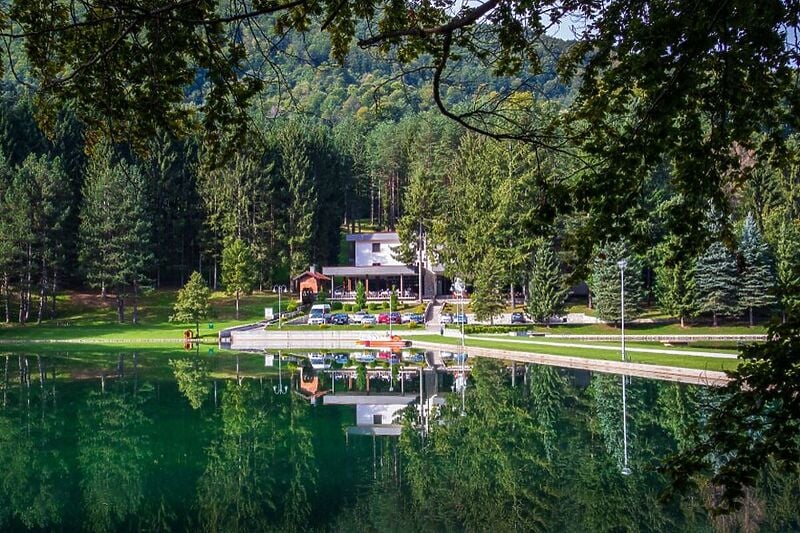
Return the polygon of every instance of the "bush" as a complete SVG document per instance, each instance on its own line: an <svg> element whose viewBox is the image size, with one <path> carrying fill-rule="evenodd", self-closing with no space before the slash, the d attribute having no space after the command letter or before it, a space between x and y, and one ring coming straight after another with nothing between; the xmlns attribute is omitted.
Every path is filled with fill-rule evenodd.
<svg viewBox="0 0 800 533"><path fill-rule="evenodd" d="M426 304L419 304L414 308L414 312L417 313L422 314L425 312L426 308Z"/></svg>
<svg viewBox="0 0 800 533"><path fill-rule="evenodd" d="M384 310L388 310L389 308L389 302L385 301L381 303L380 308Z"/></svg>
<svg viewBox="0 0 800 533"><path fill-rule="evenodd" d="M528 324L521 324L517 325L498 325L494 326L488 325L465 325L464 330L465 334L499 334L513 332L529 331L533 328Z"/></svg>
<svg viewBox="0 0 800 533"><path fill-rule="evenodd" d="M285 312L293 312L297 310L298 306L297 302L294 301L290 301L286 306L285 310L287 311Z"/></svg>
<svg viewBox="0 0 800 533"><path fill-rule="evenodd" d="M352 312L353 310L353 304L352 304L347 303L342 305L342 308L344 312Z"/></svg>
<svg viewBox="0 0 800 533"><path fill-rule="evenodd" d="M408 329L416 329L420 327L420 326L418 323L414 322L409 322L407 325Z"/></svg>
<svg viewBox="0 0 800 533"><path fill-rule="evenodd" d="M374 302L372 302L368 304L367 307L369 311L375 311L379 309L379 304Z"/></svg>
<svg viewBox="0 0 800 533"><path fill-rule="evenodd" d="M320 324L319 327L319 329L328 329L332 326L329 324Z"/></svg>
<svg viewBox="0 0 800 533"><path fill-rule="evenodd" d="M362 324L362 327L365 329L369 329L373 328L373 325L371 324Z"/></svg>
<svg viewBox="0 0 800 533"><path fill-rule="evenodd" d="M333 311L337 310L341 310L343 309L343 305L342 302L338 301L333 301L331 304L331 310Z"/></svg>

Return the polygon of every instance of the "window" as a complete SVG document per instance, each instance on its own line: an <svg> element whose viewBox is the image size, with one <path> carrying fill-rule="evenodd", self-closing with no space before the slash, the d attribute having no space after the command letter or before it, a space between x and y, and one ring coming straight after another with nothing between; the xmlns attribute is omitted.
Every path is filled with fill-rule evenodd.
<svg viewBox="0 0 800 533"><path fill-rule="evenodd" d="M373 424L376 425L381 425L382 423L382 415L380 414L374 414L373 417Z"/></svg>
<svg viewBox="0 0 800 533"><path fill-rule="evenodd" d="M372 252L375 253L379 253L381 250L381 244L379 243L372 243Z"/></svg>

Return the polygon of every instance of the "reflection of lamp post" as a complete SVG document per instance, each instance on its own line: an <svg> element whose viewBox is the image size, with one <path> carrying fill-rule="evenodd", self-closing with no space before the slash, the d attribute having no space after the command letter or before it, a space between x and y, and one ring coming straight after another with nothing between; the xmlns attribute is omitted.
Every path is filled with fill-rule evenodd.
<svg viewBox="0 0 800 533"><path fill-rule="evenodd" d="M273 386L273 391L274 389L275 394L286 394L288 391L288 386L283 386L282 382L281 357L281 353L279 350L278 355L279 377L279 383L277 386Z"/></svg>
<svg viewBox="0 0 800 533"><path fill-rule="evenodd" d="M620 269L621 283L621 355L623 363L626 359L625 344L624 315L624 270L627 265L627 260L623 259L617 262L617 264Z"/></svg>
<svg viewBox="0 0 800 533"><path fill-rule="evenodd" d="M465 391L466 387L465 366L465 337L464 324L465 320L464 305L465 282L460 278L455 278L453 285L455 291L459 294L460 300L461 311L459 315L459 319L461 330L461 352L460 356L461 360L461 382L462 404L462 415L465 411Z"/></svg>
<svg viewBox="0 0 800 533"><path fill-rule="evenodd" d="M627 436L627 417L626 394L626 376L622 375L622 396L623 418L623 466L621 470L621 474L626 476L631 474L632 472L628 465Z"/></svg>
<svg viewBox="0 0 800 533"><path fill-rule="evenodd" d="M282 292L286 291L287 287L284 285L276 285L275 285L272 290L278 292L279 297L278 314L278 320L279 328L280 330L282 325L281 302L281 298Z"/></svg>

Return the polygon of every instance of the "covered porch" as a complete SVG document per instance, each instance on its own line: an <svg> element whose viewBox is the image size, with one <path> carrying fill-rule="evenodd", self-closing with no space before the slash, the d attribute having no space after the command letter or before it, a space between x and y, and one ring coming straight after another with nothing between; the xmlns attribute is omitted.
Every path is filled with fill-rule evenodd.
<svg viewBox="0 0 800 533"><path fill-rule="evenodd" d="M355 300L356 286L359 281L363 282L367 298L371 300L389 299L392 287L396 287L399 300L417 300L419 292L419 286L418 273L416 267L403 265L382 265L380 266L357 267L351 266L337 266L323 267L324 274L330 278L330 290L331 298L335 300Z"/></svg>

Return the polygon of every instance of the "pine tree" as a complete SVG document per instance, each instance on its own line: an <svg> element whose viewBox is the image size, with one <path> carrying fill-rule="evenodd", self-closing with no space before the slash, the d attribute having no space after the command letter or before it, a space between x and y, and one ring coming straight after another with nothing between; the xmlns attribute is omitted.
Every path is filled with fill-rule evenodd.
<svg viewBox="0 0 800 533"><path fill-rule="evenodd" d="M775 303L775 297L772 293L775 285L775 276L769 249L758 228L752 214L748 214L743 225L739 247L739 252L743 260L743 266L738 287L738 301L740 306L748 309L750 327L754 326L753 308L766 307Z"/></svg>
<svg viewBox="0 0 800 533"><path fill-rule="evenodd" d="M656 270L656 283L655 288L656 298L663 311L671 315L679 318L681 327L685 327L685 319L692 317L697 313L697 295L694 270L691 264L686 261L679 261L672 265L662 264Z"/></svg>
<svg viewBox="0 0 800 533"><path fill-rule="evenodd" d="M552 249L548 244L540 243L534 253L528 288L527 310L533 320L537 322L547 322L548 318L562 312L568 291L566 287L559 263Z"/></svg>
<svg viewBox="0 0 800 533"><path fill-rule="evenodd" d="M503 276L497 258L492 254L488 254L481 262L480 267L476 273L474 284L474 291L471 297L471 306L477 320L489 320L493 324L494 318L504 312L506 304L505 297L502 287L502 280Z"/></svg>
<svg viewBox="0 0 800 533"><path fill-rule="evenodd" d="M257 271L254 258L249 246L242 240L238 238L229 240L223 251L222 262L222 277L227 295L235 295L235 318L239 320L240 300L241 294L251 294L256 281Z"/></svg>
<svg viewBox="0 0 800 533"><path fill-rule="evenodd" d="M786 321L787 316L800 316L800 228L796 222L783 216L778 226L775 239L777 290L778 301L781 307L783 322Z"/></svg>
<svg viewBox="0 0 800 533"><path fill-rule="evenodd" d="M695 267L695 283L698 295L698 303L700 312L711 312L713 325L718 326L718 315L733 316L739 312L736 297L738 283L736 263L733 254L719 241L714 241L697 260Z"/></svg>
<svg viewBox="0 0 800 533"><path fill-rule="evenodd" d="M619 241L608 243L596 251L589 280L589 286L594 296L593 300L598 318L616 323L621 320L621 268L618 263L624 259L626 263L624 269L624 316L626 320L632 319L639 315L644 297L641 261L635 256L628 253L624 242Z"/></svg>
<svg viewBox="0 0 800 533"><path fill-rule="evenodd" d="M96 150L88 165L84 186L80 228L80 261L89 286L100 288L104 297L108 288L113 287L116 293L118 322L124 322L124 301L129 286L133 287L134 299L133 322L138 322L138 299L140 287L148 282L147 273L152 265L153 255L151 250L152 230L147 213L147 204L144 178L138 168L122 160L116 161L111 146L101 145Z"/></svg>
<svg viewBox="0 0 800 533"><path fill-rule="evenodd" d="M312 251L317 193L311 171L309 141L301 123L291 122L282 129L279 136L281 163L280 169L287 183L290 197L288 211L287 236L291 275L302 273L313 261Z"/></svg>
<svg viewBox="0 0 800 533"><path fill-rule="evenodd" d="M184 287L179 290L170 321L177 322L186 322L195 323L196 327L196 335L199 339L199 322L203 319L207 317L210 311L210 301L211 292L200 274L196 271L194 271L187 282Z"/></svg>

